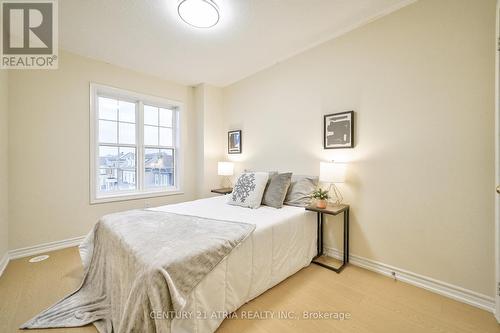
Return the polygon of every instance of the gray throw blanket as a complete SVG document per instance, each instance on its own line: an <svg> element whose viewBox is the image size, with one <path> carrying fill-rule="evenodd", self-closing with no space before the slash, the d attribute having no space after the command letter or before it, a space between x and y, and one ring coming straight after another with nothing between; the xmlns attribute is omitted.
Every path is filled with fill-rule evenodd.
<svg viewBox="0 0 500 333"><path fill-rule="evenodd" d="M185 305L190 294L200 281L239 244L253 232L255 225L160 212L135 210L105 216L98 222L89 236L93 243L93 249L86 265L83 281L78 289L21 326L23 329L34 328L75 327L93 323L100 332L169 332L171 321L150 315L156 310L166 314L170 311L181 311Z"/></svg>

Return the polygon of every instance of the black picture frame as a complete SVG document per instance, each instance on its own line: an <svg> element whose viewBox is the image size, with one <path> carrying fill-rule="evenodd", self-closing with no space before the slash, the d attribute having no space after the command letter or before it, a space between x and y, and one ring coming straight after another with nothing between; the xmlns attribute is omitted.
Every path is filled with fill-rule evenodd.
<svg viewBox="0 0 500 333"><path fill-rule="evenodd" d="M240 130L231 130L233 131L228 131L228 154L241 154L242 152L242 131Z"/></svg>
<svg viewBox="0 0 500 333"><path fill-rule="evenodd" d="M347 112L342 112L324 115L323 124L323 145L324 149L337 149L354 148L354 111L345 111Z"/></svg>

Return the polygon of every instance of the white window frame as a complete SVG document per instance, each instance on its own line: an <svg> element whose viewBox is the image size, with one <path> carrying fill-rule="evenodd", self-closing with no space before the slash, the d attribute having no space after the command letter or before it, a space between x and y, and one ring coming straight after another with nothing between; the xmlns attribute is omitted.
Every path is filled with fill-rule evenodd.
<svg viewBox="0 0 500 333"><path fill-rule="evenodd" d="M90 203L92 204L158 197L163 196L183 194L182 189L183 180L182 175L181 156L182 152L181 148L180 135L181 114L183 109L183 103L166 99L94 83L90 83ZM108 193L103 193L98 190L99 168L99 132L98 99L101 96L136 103L136 186L136 190L130 191L120 191ZM145 189L144 184L144 176L145 172L144 159L144 152L149 146L144 146L144 104L173 110L173 122L172 126L173 134L173 147L161 147L161 149L174 148L174 187L153 189ZM118 143L110 146L128 146Z"/></svg>

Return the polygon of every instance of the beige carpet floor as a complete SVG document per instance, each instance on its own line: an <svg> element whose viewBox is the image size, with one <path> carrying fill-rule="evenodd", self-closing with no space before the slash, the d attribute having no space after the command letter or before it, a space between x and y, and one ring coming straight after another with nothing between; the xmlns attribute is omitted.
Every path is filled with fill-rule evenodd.
<svg viewBox="0 0 500 333"><path fill-rule="evenodd" d="M476 308L354 266L348 266L340 275L316 265L311 265L242 307L235 314L235 318L225 320L217 332L229 333L322 332L373 332L380 333L442 332L459 333L500 332L500 327L492 314ZM11 261L0 279L0 332L22 332L16 329L19 325L56 301L79 285L82 275L82 269L76 247L63 250L51 252L48 260L37 263L28 263L28 258ZM80 328L24 331L52 333L65 332L73 333L96 332L92 325ZM350 319L306 319L304 311L309 315L321 313L332 316L348 315Z"/></svg>

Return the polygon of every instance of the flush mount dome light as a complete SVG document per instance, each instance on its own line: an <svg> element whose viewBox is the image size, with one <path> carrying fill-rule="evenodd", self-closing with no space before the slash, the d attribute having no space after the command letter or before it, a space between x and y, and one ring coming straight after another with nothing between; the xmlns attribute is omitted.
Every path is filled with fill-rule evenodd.
<svg viewBox="0 0 500 333"><path fill-rule="evenodd" d="M218 23L219 19L219 13L218 8L214 1L210 0L181 0L178 6L178 13L181 19L188 24L194 27L199 28L209 28L214 26Z"/></svg>

